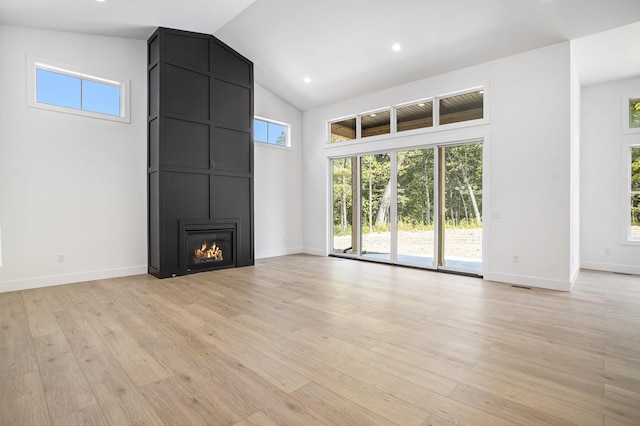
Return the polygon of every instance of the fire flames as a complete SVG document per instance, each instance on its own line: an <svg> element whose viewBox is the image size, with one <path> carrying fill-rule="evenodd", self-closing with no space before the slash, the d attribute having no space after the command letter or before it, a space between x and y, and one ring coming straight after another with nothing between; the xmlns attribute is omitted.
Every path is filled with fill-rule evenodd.
<svg viewBox="0 0 640 426"><path fill-rule="evenodd" d="M195 258L201 262L209 262L223 260L223 254L221 248L214 243L209 246L206 242L202 244L201 248L194 250Z"/></svg>

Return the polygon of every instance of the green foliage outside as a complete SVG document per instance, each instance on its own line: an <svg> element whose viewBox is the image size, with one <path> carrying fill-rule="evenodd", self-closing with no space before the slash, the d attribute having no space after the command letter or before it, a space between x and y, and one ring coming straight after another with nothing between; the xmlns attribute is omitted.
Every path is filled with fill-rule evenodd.
<svg viewBox="0 0 640 426"><path fill-rule="evenodd" d="M630 128L640 128L640 99L630 99Z"/></svg>
<svg viewBox="0 0 640 426"><path fill-rule="evenodd" d="M469 144L446 148L445 165L446 173L444 197L445 213L445 227L450 228L477 228L482 226L482 144ZM434 222L434 169L435 165L434 156L437 151L433 149L421 149L397 153L398 187L398 230L432 230ZM362 233L390 231L390 187L391 159L389 154L364 155L360 159L360 181ZM356 156L333 160L333 203L334 235L350 235L353 216L353 191Z"/></svg>
<svg viewBox="0 0 640 426"><path fill-rule="evenodd" d="M410 232L417 231L434 231L434 224L429 225L410 223L398 222L398 230ZM478 228L478 223L475 221L468 222L465 220L453 224L450 220L445 220L445 229L473 229ZM339 225L334 225L334 229L333 236L347 236L352 234L352 225L347 225L344 229ZM373 224L372 231L374 233L390 232L390 224L378 225ZM363 230L363 234L369 233L369 227Z"/></svg>
<svg viewBox="0 0 640 426"><path fill-rule="evenodd" d="M631 149L631 189L632 193L631 208L631 226L640 226L640 147L635 147Z"/></svg>

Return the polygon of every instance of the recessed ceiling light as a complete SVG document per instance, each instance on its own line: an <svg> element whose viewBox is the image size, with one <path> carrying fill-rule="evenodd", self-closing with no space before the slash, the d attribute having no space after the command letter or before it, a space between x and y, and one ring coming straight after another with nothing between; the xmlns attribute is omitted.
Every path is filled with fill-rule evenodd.
<svg viewBox="0 0 640 426"><path fill-rule="evenodd" d="M308 84L311 83L311 78L309 77L305 77L304 76L303 81Z"/></svg>
<svg viewBox="0 0 640 426"><path fill-rule="evenodd" d="M374 117L377 115L374 113L369 115L371 116L369 117Z"/></svg>
<svg viewBox="0 0 640 426"><path fill-rule="evenodd" d="M423 103L418 104L419 107L423 107L427 104Z"/></svg>
<svg viewBox="0 0 640 426"><path fill-rule="evenodd" d="M402 50L402 46L398 43L394 43L391 48L392 48L393 51L397 52Z"/></svg>
<svg viewBox="0 0 640 426"><path fill-rule="evenodd" d="M96 0L96 2L104 2L107 0Z"/></svg>

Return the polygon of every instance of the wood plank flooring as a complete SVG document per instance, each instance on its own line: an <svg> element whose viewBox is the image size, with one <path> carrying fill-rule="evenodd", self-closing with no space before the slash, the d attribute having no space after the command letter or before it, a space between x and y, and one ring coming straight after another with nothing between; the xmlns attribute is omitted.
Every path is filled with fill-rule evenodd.
<svg viewBox="0 0 640 426"><path fill-rule="evenodd" d="M478 279L341 259L296 255L260 260L254 266L162 280L144 275L0 294L0 425L313 425L640 425L640 277L583 270L572 293L522 289Z"/></svg>

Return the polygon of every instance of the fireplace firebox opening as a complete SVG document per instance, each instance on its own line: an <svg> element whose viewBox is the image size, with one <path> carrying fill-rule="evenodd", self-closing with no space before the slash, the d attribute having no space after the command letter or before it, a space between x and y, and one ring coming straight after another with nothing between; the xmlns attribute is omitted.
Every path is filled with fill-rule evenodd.
<svg viewBox="0 0 640 426"><path fill-rule="evenodd" d="M181 269L185 274L236 266L237 240L237 223L189 223L181 221Z"/></svg>

